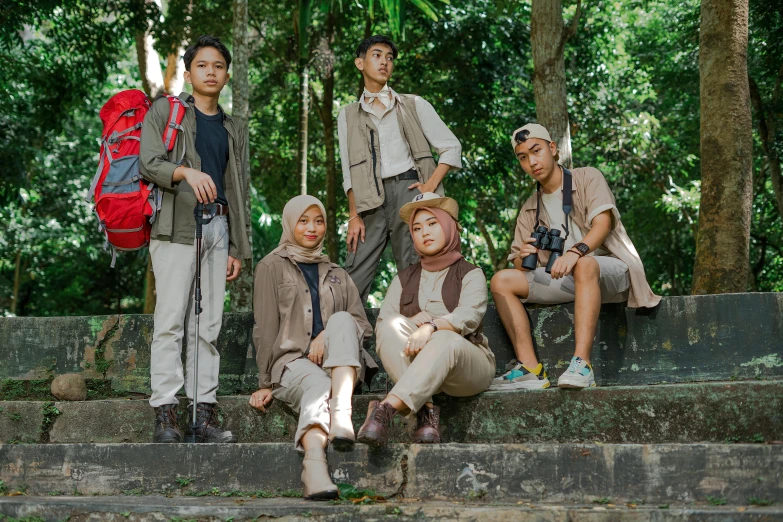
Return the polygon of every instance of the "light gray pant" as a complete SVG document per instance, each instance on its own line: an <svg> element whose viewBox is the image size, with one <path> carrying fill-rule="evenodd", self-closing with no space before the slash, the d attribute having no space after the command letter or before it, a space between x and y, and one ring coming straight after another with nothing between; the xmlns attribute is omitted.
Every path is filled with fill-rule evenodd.
<svg viewBox="0 0 783 522"><path fill-rule="evenodd" d="M384 180L385 199L383 205L377 208L361 213L365 228L365 243L359 242L355 253L348 252L345 268L359 291L363 304L367 299L375 276L376 270L387 244L391 241L392 249L398 272L418 262L419 258L414 248L408 225L400 219L399 212L402 206L412 201L421 191L407 188L417 180L390 178Z"/></svg>
<svg viewBox="0 0 783 522"><path fill-rule="evenodd" d="M184 384L188 399L193 399L192 367L196 342L195 329L194 296L196 269L196 246L173 243L166 241L151 240L150 251L156 283L156 303L150 365L152 395L149 402L152 407L179 403L176 394ZM212 222L203 227L201 266L202 312L200 316L199 343L198 402L215 403L220 359L216 345L222 322L229 243L227 216L216 216ZM182 345L186 323L188 336L186 362L187 370L185 379L181 357Z"/></svg>
<svg viewBox="0 0 783 522"><path fill-rule="evenodd" d="M297 450L304 451L301 442L302 436L313 427L318 427L329 435L331 418L328 402L331 396L331 368L348 366L356 368L357 380L361 369L358 330L355 320L348 312L338 312L330 317L325 327L325 347L322 368L303 356L287 364L281 378L280 386L274 389L273 396L286 404L300 416L294 442Z"/></svg>

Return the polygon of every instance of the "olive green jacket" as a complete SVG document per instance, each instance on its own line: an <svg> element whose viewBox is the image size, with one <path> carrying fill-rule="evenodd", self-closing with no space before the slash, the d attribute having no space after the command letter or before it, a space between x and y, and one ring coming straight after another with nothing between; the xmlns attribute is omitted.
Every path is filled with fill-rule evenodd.
<svg viewBox="0 0 783 522"><path fill-rule="evenodd" d="M164 96L154 102L143 123L140 150L140 172L145 179L156 184L161 191L160 208L152 228L151 238L181 244L193 245L195 236L195 221L193 212L197 201L191 186L186 181L172 182L173 172L179 166L177 162L182 158L182 166L201 169L201 160L196 150L196 118L192 105L195 99L185 91L178 96L188 106L182 124L183 130L179 132L174 149L170 153L166 151L162 138L164 129L169 122L169 102ZM249 181L249 168L244 160L247 143L246 132L238 128L232 118L224 113L223 124L228 134L229 158L224 176L224 187L229 209L229 255L239 260L248 259L252 256L249 241L250 222L246 212L245 202Z"/></svg>

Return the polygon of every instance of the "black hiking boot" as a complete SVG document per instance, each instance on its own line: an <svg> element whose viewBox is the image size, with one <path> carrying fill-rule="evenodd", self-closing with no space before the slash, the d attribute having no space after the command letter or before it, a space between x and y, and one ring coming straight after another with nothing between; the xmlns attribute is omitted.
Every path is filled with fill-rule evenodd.
<svg viewBox="0 0 783 522"><path fill-rule="evenodd" d="M217 410L214 404L206 403L198 403L197 408L196 437L196 441L206 443L233 443L237 442L237 437L230 431L221 429L218 423ZM189 410L192 411L192 404Z"/></svg>
<svg viewBox="0 0 783 522"><path fill-rule="evenodd" d="M154 408L156 416L156 421L153 439L153 443L180 443L183 439L182 433L179 429L177 421L177 405L170 404Z"/></svg>

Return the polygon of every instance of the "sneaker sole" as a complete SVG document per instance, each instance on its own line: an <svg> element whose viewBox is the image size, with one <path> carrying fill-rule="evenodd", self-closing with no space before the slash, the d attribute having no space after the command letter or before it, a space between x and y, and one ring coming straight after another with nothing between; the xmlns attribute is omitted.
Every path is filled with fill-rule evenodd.
<svg viewBox="0 0 783 522"><path fill-rule="evenodd" d="M548 379L544 381L536 381L518 382L496 385L495 384L491 385L488 391L504 391L520 389L533 390L549 388L551 384Z"/></svg>
<svg viewBox="0 0 783 522"><path fill-rule="evenodd" d="M586 383L564 380L562 379L557 382L557 387L563 389L581 389L593 387L597 387L595 381L589 381Z"/></svg>

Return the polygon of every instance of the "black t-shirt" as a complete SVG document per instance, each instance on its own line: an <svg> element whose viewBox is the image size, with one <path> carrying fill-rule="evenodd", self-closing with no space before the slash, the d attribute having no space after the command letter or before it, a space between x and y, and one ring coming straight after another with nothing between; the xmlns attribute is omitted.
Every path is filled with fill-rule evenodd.
<svg viewBox="0 0 783 522"><path fill-rule="evenodd" d="M312 332L311 338L317 337L324 329L320 307L318 263L297 263L303 274L310 290L313 315Z"/></svg>
<svg viewBox="0 0 783 522"><path fill-rule="evenodd" d="M228 205L225 193L224 175L228 161L228 135L223 123L223 114L221 110L215 115L206 115L194 107L197 122L196 143L196 150L201 159L201 171L209 175L215 184L217 191L217 197L216 202L224 205Z"/></svg>

